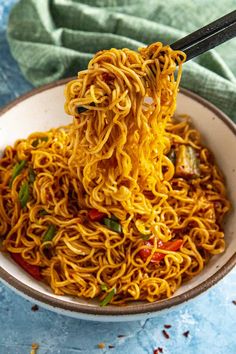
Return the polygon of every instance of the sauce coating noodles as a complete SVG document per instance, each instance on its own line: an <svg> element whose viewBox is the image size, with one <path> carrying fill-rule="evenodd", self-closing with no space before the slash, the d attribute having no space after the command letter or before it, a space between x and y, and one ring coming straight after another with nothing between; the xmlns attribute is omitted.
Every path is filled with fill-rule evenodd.
<svg viewBox="0 0 236 354"><path fill-rule="evenodd" d="M225 247L224 234L221 226L224 215L230 208L226 195L223 178L209 150L201 144L199 132L192 128L189 117L185 116L173 118L176 107L176 100L185 54L160 43L156 43L137 52L126 49L114 49L98 52L90 62L87 69L79 73L77 78L67 84L65 91L65 111L74 117L72 124L42 133L33 133L26 139L18 140L13 147L7 147L0 161L0 234L3 238L3 250L15 255L15 260L30 274L47 282L56 294L65 294L88 298L100 297L104 305L108 303L120 305L129 301L140 300L155 301L171 296L182 283L202 271L210 256L223 252Z"/></svg>

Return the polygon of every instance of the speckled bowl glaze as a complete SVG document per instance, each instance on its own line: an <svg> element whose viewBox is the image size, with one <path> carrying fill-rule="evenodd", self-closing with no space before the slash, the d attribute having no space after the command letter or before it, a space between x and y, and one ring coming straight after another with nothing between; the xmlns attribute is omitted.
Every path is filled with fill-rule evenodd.
<svg viewBox="0 0 236 354"><path fill-rule="evenodd" d="M100 307L96 300L87 300L64 296L55 296L49 287L42 283L36 281L15 264L6 254L0 254L0 277L3 282L20 295L42 306L59 313L83 319L102 321L123 321L149 318L157 315L161 312L169 310L193 298L207 290L227 274L236 263L236 190L235 186L236 178L236 160L235 156L236 148L236 127L229 118L209 102L186 90L182 89L178 96L177 112L189 114L192 118L194 125L202 134L203 140L215 154L218 163L225 175L229 196L233 205L233 209L225 222L225 232L227 244L226 251L221 255L213 257L205 268L203 272L181 287L172 298L153 303L136 302L126 306L120 307L112 306ZM72 119L64 113L64 99L63 92L65 83L69 80L62 80L32 91L16 100L3 109L0 113L0 155L8 144L13 144L17 139L27 137L31 132L47 130L51 128L70 123Z"/></svg>

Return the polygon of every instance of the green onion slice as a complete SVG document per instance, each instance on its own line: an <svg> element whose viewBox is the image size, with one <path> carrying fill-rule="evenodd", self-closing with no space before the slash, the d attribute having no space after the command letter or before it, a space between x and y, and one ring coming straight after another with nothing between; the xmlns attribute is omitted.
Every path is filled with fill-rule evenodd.
<svg viewBox="0 0 236 354"><path fill-rule="evenodd" d="M101 284L100 287L102 291L107 291L108 289L107 285L105 284Z"/></svg>
<svg viewBox="0 0 236 354"><path fill-rule="evenodd" d="M151 235L152 234L141 234L141 238L146 241L147 240L149 240Z"/></svg>
<svg viewBox="0 0 236 354"><path fill-rule="evenodd" d="M45 142L49 141L48 140L48 137L41 137L36 139L32 142L32 146L35 147L37 147L39 144L40 143L44 141Z"/></svg>
<svg viewBox="0 0 236 354"><path fill-rule="evenodd" d="M30 184L31 183L33 183L35 181L36 175L32 167L30 167L29 170L28 175Z"/></svg>
<svg viewBox="0 0 236 354"><path fill-rule="evenodd" d="M41 209L40 211L39 209L39 216L43 216L48 215L50 214L44 209Z"/></svg>
<svg viewBox="0 0 236 354"><path fill-rule="evenodd" d="M26 205L29 199L29 185L27 181L23 183L20 188L19 195L19 200L22 208L24 208Z"/></svg>
<svg viewBox="0 0 236 354"><path fill-rule="evenodd" d="M54 237L56 234L56 232L57 230L55 225L51 224L51 226L50 224L47 230L43 236L43 242L51 241Z"/></svg>
<svg viewBox="0 0 236 354"><path fill-rule="evenodd" d="M107 295L100 303L100 306L103 307L107 305L112 299L116 292L117 291L113 288Z"/></svg>
<svg viewBox="0 0 236 354"><path fill-rule="evenodd" d="M15 165L13 169L11 178L9 184L10 188L11 187L14 180L21 172L25 166L26 164L26 160L23 160L21 161Z"/></svg>
<svg viewBox="0 0 236 354"><path fill-rule="evenodd" d="M114 220L111 218L104 218L103 221L105 225L106 226L113 231L118 233L122 233L122 228L119 222Z"/></svg>

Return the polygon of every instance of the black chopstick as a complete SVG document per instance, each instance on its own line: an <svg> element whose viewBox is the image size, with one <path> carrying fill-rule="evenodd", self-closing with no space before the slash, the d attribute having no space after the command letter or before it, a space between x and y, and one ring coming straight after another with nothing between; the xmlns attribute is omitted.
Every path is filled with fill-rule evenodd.
<svg viewBox="0 0 236 354"><path fill-rule="evenodd" d="M193 46L197 43L215 34L219 31L223 31L226 30L227 32L228 27L236 22L236 10L232 12L231 12L203 27L190 34L183 38L182 38L171 45L171 48L175 50L179 50L184 51L191 46ZM219 44L223 43L221 41Z"/></svg>
<svg viewBox="0 0 236 354"><path fill-rule="evenodd" d="M190 46L183 50L187 56L186 61L187 61L202 54L231 39L236 36L236 21L220 31L217 31L217 32Z"/></svg>
<svg viewBox="0 0 236 354"><path fill-rule="evenodd" d="M186 62L187 61L231 39L236 36L236 10L216 20L192 33L170 45L173 50L179 50L184 51L187 56ZM80 113L84 112L88 109L82 106L77 108L77 112Z"/></svg>

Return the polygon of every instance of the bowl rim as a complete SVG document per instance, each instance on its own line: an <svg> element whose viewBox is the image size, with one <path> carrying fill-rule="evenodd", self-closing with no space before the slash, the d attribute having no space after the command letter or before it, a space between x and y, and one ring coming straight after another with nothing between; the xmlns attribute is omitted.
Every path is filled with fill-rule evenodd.
<svg viewBox="0 0 236 354"><path fill-rule="evenodd" d="M167 310L189 300L190 300L204 292L214 285L226 275L236 264L236 251L231 258L213 275L198 285L182 294L168 299L161 300L160 302L146 303L137 302L128 306L120 307L116 306L98 307L88 306L87 304L71 303L62 299L51 297L30 287L11 275L4 269L0 265L0 280L2 280L12 288L16 289L18 293L24 294L27 298L31 298L52 308L57 308L58 310L75 313L79 315L79 313L86 315L107 316L120 316L135 315L159 312L163 310ZM236 137L236 125L230 118L214 105L198 95L184 88L180 88L180 92L184 95L200 103L209 110L229 128ZM19 97L12 101L0 110L0 117L8 111L25 100L40 93L56 87L64 85L76 77L68 77L70 78L61 79L34 89Z"/></svg>

